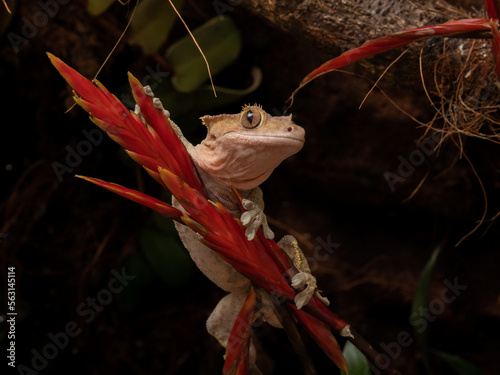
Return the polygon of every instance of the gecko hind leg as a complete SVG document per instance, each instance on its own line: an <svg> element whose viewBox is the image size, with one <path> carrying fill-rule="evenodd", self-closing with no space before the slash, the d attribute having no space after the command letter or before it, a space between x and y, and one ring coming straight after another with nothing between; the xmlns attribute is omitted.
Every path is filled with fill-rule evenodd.
<svg viewBox="0 0 500 375"><path fill-rule="evenodd" d="M278 243L278 245L288 256L299 273L293 276L291 282L292 288L299 289L305 288L303 290L296 294L294 301L297 308L300 309L309 303L310 299L315 295L319 298L321 302L328 306L330 303L328 299L320 295L317 289L317 283L316 279L312 274L307 259L300 248L296 239L290 235L286 235Z"/></svg>

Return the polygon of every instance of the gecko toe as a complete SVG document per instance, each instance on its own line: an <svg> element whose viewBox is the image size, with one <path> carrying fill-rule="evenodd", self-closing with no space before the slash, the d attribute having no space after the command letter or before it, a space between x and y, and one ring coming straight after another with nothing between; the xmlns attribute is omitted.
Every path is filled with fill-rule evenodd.
<svg viewBox="0 0 500 375"><path fill-rule="evenodd" d="M248 241L252 241L255 237L257 230L257 228L252 227L248 227L245 232L245 234L247 238Z"/></svg>

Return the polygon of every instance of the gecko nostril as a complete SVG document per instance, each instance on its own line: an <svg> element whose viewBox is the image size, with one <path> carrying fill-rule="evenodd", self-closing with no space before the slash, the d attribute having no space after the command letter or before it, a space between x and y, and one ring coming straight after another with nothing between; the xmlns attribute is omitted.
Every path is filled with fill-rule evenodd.
<svg viewBox="0 0 500 375"><path fill-rule="evenodd" d="M292 132L293 131L293 127L291 126L290 125L287 129L288 132Z"/></svg>

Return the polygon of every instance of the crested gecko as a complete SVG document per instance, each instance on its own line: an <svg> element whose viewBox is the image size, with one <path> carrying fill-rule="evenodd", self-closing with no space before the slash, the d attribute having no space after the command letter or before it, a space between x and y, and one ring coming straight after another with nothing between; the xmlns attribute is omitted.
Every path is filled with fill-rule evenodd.
<svg viewBox="0 0 500 375"><path fill-rule="evenodd" d="M207 128L207 136L200 144L193 146L183 135L179 127L169 118L170 123L192 158L196 170L210 200L222 203L234 218L239 218L246 228L245 235L250 242L255 236L260 227L265 237L270 239L274 238L274 234L269 227L263 210L264 204L262 191L258 186L267 179L275 168L285 159L301 150L305 141L305 130L293 122L291 116L271 116L258 105L244 107L241 113L201 117L202 122ZM213 282L229 294L223 297L207 320L207 329L225 348L232 328L251 286L251 282L209 248L201 243L196 233L183 224L175 222L175 226L184 245L200 270ZM299 272L292 279L292 287L301 291L295 296L295 304L299 309L306 305L315 293L327 306L330 302L317 292L316 279L312 275L306 259L293 236L286 236L278 242L279 247L286 253ZM263 294L260 313L264 320L276 327L282 326L275 314L270 299ZM171 116L158 99L147 85L144 90L152 98L156 107L162 110L165 116ZM250 352L250 361L254 373L259 373L255 365L255 349L251 343ZM242 212L232 187L236 188L243 199L242 203L246 211ZM173 197L173 206L182 210L181 204ZM136 111L140 116L140 109L136 106Z"/></svg>

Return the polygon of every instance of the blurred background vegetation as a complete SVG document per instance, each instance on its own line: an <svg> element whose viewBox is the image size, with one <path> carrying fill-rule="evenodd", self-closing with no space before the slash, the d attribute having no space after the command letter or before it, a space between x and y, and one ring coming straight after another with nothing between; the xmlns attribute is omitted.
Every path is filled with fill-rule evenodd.
<svg viewBox="0 0 500 375"><path fill-rule="evenodd" d="M30 367L33 349L40 351L49 341L48 334L62 331L68 321L75 321L83 331L43 369L43 374L220 374L224 349L205 330L205 320L224 293L199 273L180 243L170 222L142 207L73 177L75 173L100 178L168 200L169 196L106 137L85 152L86 133L95 127L78 107L64 113L72 104L71 91L49 62L44 52L50 51L89 78L94 76L120 37L134 11L135 3L120 4L114 1L8 1L12 14L0 9L2 100L0 158L2 300L6 294L6 266L16 266L17 295L16 362ZM402 331L410 332L413 340L392 362L404 375L424 374L430 366L434 374L449 374L498 373L498 350L500 343L499 221L489 221L456 248L455 244L476 225L484 210L484 195L475 173L453 142L447 142L391 191L383 174L388 171L396 173L402 159L407 159L424 133L413 120L396 109L381 92L374 91L360 110L358 106L372 84L362 76L362 67L351 68L356 75L338 73L325 76L299 92L292 107L294 121L306 129L306 145L301 152L283 163L263 186L267 214L274 218L278 237L293 229L302 235L304 251L313 260L317 244L329 240L341 244L332 256L313 265L322 291L332 302L332 309L350 323L376 348L394 342ZM142 0L127 32L97 77L128 106L133 107L126 79L127 70L151 87L193 144L204 138L205 131L198 118L205 114L237 113L244 104L258 102L272 115L283 115L288 97L306 74L333 55L276 28L233 1L174 1L210 63L218 96L214 98L204 62L182 23L166 1ZM464 149L481 178L489 203L488 219L500 210L499 145L479 139L467 139ZM264 374L302 374L283 331L261 326L257 333ZM417 308L441 297L445 281L457 279L468 288L429 323L424 339L414 332L409 317ZM76 308L106 288L115 271L124 268L136 278L88 323ZM412 90L388 84L384 89L404 110L424 120L434 116L420 86ZM321 375L337 371L313 343L307 342ZM7 345L5 318L0 325L1 348ZM71 150L81 157L68 160ZM439 257L431 254L440 243ZM418 193L406 200L419 185Z"/></svg>

